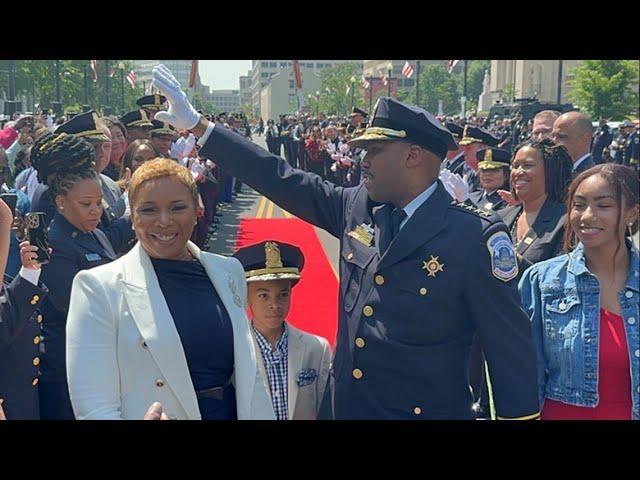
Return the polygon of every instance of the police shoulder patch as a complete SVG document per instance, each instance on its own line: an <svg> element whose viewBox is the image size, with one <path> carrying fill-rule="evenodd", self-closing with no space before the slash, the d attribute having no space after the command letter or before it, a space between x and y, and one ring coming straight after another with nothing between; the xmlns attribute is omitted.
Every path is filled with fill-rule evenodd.
<svg viewBox="0 0 640 480"><path fill-rule="evenodd" d="M490 236L486 244L490 254L492 271L494 277L502 281L507 282L517 277L519 271L516 254L511 240L506 232L500 231Z"/></svg>

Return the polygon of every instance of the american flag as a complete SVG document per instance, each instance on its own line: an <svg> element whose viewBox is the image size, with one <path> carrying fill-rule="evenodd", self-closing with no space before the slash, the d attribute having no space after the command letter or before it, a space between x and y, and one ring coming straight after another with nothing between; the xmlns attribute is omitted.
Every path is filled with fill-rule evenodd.
<svg viewBox="0 0 640 480"><path fill-rule="evenodd" d="M448 60L447 63L447 69L448 73L451 73L455 67L460 61L461 60Z"/></svg>
<svg viewBox="0 0 640 480"><path fill-rule="evenodd" d="M386 75L384 75L381 77L383 85L386 86L388 85L388 76Z"/></svg>
<svg viewBox="0 0 640 480"><path fill-rule="evenodd" d="M91 60L90 63L93 75L93 82L97 82L98 78L97 67L97 60Z"/></svg>
<svg viewBox="0 0 640 480"><path fill-rule="evenodd" d="M192 62L189 80L189 88L194 88L196 84L196 80L198 73L198 60L192 60Z"/></svg>
<svg viewBox="0 0 640 480"><path fill-rule="evenodd" d="M132 88L135 88L136 86L136 75L134 71L132 69L126 76L127 80L130 84Z"/></svg>
<svg viewBox="0 0 640 480"><path fill-rule="evenodd" d="M407 61L403 67L402 71L402 75L406 78L409 78L413 75L414 71L414 70L411 64Z"/></svg>

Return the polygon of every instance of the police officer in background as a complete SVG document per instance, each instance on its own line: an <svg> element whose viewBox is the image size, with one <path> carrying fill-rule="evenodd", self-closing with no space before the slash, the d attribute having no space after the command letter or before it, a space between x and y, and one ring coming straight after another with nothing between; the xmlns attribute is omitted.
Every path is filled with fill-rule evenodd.
<svg viewBox="0 0 640 480"><path fill-rule="evenodd" d="M378 101L370 127L351 144L367 150L362 162L363 183L353 188L339 188L315 175L294 169L278 157L198 115L169 70L162 65L153 68L153 83L168 99L170 108L156 117L192 131L199 139L203 152L287 211L331 233L341 241L339 320L336 351L320 418L351 419L473 419L468 378L469 351L473 335L478 330L488 361L498 417L530 419L539 417L536 358L528 319L521 308L515 280L518 270L515 253L505 225L494 215L453 201L437 178L446 151L456 147L451 134L428 112L383 96Z"/></svg>
<svg viewBox="0 0 640 480"><path fill-rule="evenodd" d="M477 152L479 178L482 189L471 193L469 197L472 202L480 208L491 211L498 211L507 206L507 204L496 191L501 190L509 190L510 164L510 156L508 151L494 148L489 148Z"/></svg>
<svg viewBox="0 0 640 480"><path fill-rule="evenodd" d="M158 94L152 94L141 97L135 102L140 108L144 110L147 115L149 120L153 121L156 112L166 110L166 97Z"/></svg>
<svg viewBox="0 0 640 480"><path fill-rule="evenodd" d="M610 145L613 139L613 135L610 131L609 127L605 118L601 116L599 120L599 125L595 132L594 131L591 153L595 164L605 163L602 157L604 149Z"/></svg>
<svg viewBox="0 0 640 480"><path fill-rule="evenodd" d="M11 211L4 201L0 199L0 278L5 277L0 292L0 407L8 419L23 419L30 420L39 419L39 403L38 392L41 336L39 323L43 320L41 316L33 316L49 291L40 280L40 266L35 260L35 249L27 241L21 244L21 256L22 268L13 280L4 275L8 254L13 217Z"/></svg>

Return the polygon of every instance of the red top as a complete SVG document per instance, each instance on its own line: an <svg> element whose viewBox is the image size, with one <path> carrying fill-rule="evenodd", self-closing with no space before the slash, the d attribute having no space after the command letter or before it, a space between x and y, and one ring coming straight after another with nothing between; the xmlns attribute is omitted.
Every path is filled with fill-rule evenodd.
<svg viewBox="0 0 640 480"><path fill-rule="evenodd" d="M542 420L631 420L632 404L630 363L623 318L604 309L600 309L600 327L598 385L599 403L595 408L581 407L547 399L545 400L541 415Z"/></svg>

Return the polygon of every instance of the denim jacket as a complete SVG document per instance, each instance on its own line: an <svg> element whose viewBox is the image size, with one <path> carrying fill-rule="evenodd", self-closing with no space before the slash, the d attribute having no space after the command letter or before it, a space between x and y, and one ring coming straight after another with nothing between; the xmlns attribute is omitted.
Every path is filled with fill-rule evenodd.
<svg viewBox="0 0 640 480"><path fill-rule="evenodd" d="M542 406L544 398L584 407L596 407L599 401L598 384L600 309L600 289L598 279L585 267L584 246L580 243L572 252L534 265L525 271L519 285L523 307L530 317L538 361L539 402ZM628 277L624 287L619 294L631 368L632 416L633 420L640 420L640 387L639 376L640 362L639 307L640 301L639 278L639 255L636 249L627 243L630 253L630 265Z"/></svg>

